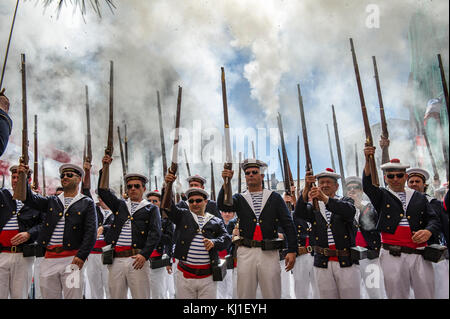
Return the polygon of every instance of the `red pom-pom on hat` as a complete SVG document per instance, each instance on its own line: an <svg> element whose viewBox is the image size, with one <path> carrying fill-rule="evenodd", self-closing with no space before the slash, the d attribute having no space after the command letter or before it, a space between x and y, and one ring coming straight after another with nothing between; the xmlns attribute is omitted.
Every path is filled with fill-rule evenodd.
<svg viewBox="0 0 450 319"><path fill-rule="evenodd" d="M332 173L336 172L331 168L326 168L326 171L330 172L334 172Z"/></svg>
<svg viewBox="0 0 450 319"><path fill-rule="evenodd" d="M400 163L400 160L398 159L391 159L390 162L393 163Z"/></svg>

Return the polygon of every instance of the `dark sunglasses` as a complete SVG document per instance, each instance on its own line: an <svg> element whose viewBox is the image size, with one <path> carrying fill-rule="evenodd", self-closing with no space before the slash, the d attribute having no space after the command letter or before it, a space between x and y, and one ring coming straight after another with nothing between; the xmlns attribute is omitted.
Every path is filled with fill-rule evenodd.
<svg viewBox="0 0 450 319"><path fill-rule="evenodd" d="M251 170L253 171L247 171L246 170L245 175L250 175L251 174L255 175L259 174L259 171L255 170Z"/></svg>
<svg viewBox="0 0 450 319"><path fill-rule="evenodd" d="M187 201L191 204L195 203L194 202L198 204L199 203L203 202L205 200L201 199L194 199L196 200L192 199L190 199Z"/></svg>
<svg viewBox="0 0 450 319"><path fill-rule="evenodd" d="M140 189L141 185L142 184L127 184L127 189L129 190L133 188L133 187L137 189Z"/></svg>
<svg viewBox="0 0 450 319"><path fill-rule="evenodd" d="M69 172L65 173L61 173L60 178L61 179L62 179L67 176L69 178L71 178L77 174L74 173Z"/></svg>
<svg viewBox="0 0 450 319"><path fill-rule="evenodd" d="M394 179L392 178L397 177L399 179L403 178L405 174L403 173L398 173L396 174L388 174L385 176L389 179Z"/></svg>

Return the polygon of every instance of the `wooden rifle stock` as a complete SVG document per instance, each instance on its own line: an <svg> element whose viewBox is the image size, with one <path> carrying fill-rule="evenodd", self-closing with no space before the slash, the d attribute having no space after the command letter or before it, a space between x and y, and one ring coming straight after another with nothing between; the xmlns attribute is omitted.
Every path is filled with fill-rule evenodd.
<svg viewBox="0 0 450 319"><path fill-rule="evenodd" d="M360 99L361 108L365 130L366 139L365 144L366 147L369 146L373 147L373 140L370 126L368 118L367 111L365 104L364 94L363 93L359 70L356 54L355 52L352 38L350 38L351 51L355 73L356 80ZM372 182L373 186L379 187L378 173L377 170L374 156L370 155L368 160L369 164Z"/></svg>
<svg viewBox="0 0 450 319"><path fill-rule="evenodd" d="M226 161L224 165L224 169L232 170L231 144L230 137L229 126L228 113L227 100L226 87L224 67L221 67L221 73L222 95L223 104L224 120L225 137L226 149ZM233 206L232 190L231 185L231 181L228 177L225 178L223 187L224 191L224 205L229 206Z"/></svg>
<svg viewBox="0 0 450 319"><path fill-rule="evenodd" d="M447 112L449 121L450 123L450 117L449 102L449 98L448 89L446 81L444 69L442 61L441 56L440 54L437 55L439 67L440 70L441 80L443 88L444 97L447 109Z"/></svg>

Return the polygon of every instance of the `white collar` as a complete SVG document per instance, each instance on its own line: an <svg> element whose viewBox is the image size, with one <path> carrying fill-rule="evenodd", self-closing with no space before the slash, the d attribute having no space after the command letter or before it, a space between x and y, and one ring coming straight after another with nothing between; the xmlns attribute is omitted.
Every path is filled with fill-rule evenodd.
<svg viewBox="0 0 450 319"><path fill-rule="evenodd" d="M203 226L201 227L200 226L200 224L199 227L201 228L204 226L205 225L215 216L207 212L206 211L204 217L203 215L204 221ZM199 223L198 218L198 216L194 213L190 211L190 212L192 215L196 223L199 224Z"/></svg>
<svg viewBox="0 0 450 319"><path fill-rule="evenodd" d="M73 199L69 205L64 209L64 213L65 212L76 202L85 197L86 197L85 195L79 192ZM62 192L59 196L58 194L58 198L61 202L64 208L65 199L64 192Z"/></svg>
<svg viewBox="0 0 450 319"><path fill-rule="evenodd" d="M136 208L134 212L135 212L144 207L151 204L148 200L144 199L143 199ZM131 215L131 200L128 198L126 201L126 203L128 210L130 213Z"/></svg>
<svg viewBox="0 0 450 319"><path fill-rule="evenodd" d="M261 206L261 213L263 211L268 199L272 193L274 191L270 190L264 189L262 191L263 194ZM253 201L250 193L247 188L242 194L241 192L241 194L247 202L251 208L254 213L255 209L253 205Z"/></svg>

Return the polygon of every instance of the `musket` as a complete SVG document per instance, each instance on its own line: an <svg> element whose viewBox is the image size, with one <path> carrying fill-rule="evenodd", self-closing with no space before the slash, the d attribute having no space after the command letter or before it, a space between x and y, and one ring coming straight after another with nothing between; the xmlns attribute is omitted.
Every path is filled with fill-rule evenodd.
<svg viewBox="0 0 450 319"><path fill-rule="evenodd" d="M37 115L35 115L34 118L35 122L34 135L34 154L33 183L32 188L36 191L37 191L39 187L38 174L38 142L37 123Z"/></svg>
<svg viewBox="0 0 450 319"><path fill-rule="evenodd" d="M211 168L211 200L216 201L215 185L214 174L213 164L212 159L210 164Z"/></svg>
<svg viewBox="0 0 450 319"><path fill-rule="evenodd" d="M164 135L162 119L162 114L161 110L160 97L159 91L157 91L157 105L159 121L160 133L161 148L162 160L163 172L163 176L165 176L167 172L167 164L165 148Z"/></svg>
<svg viewBox="0 0 450 319"><path fill-rule="evenodd" d="M366 106L363 92L357 60L352 38L350 38L350 43L355 73L356 80L360 99L361 108L365 130L366 139L365 142L365 147L369 146L373 147L373 140L370 126L368 118ZM370 154L368 161L369 161L369 165L372 182L373 186L379 187L379 183L378 174L377 170L374 156Z"/></svg>
<svg viewBox="0 0 450 319"><path fill-rule="evenodd" d="M268 184L267 189L270 190L271 190L270 180L269 177L269 173L267 169L267 186Z"/></svg>
<svg viewBox="0 0 450 319"><path fill-rule="evenodd" d="M422 132L426 145L430 158L433 170L434 177L434 181L439 181L439 185L440 183L440 177L438 172L436 163L433 155L431 149L429 141L427 136L426 129L427 128L423 127L423 132Z"/></svg>
<svg viewBox="0 0 450 319"><path fill-rule="evenodd" d="M231 145L229 124L228 115L227 97L226 90L225 76L224 67L221 67L221 72L222 94L223 105L224 119L224 128L226 148L226 160L224 165L224 169L232 170L232 162ZM232 192L231 181L228 177L225 178L223 187L224 191L224 205L229 206L233 206Z"/></svg>
<svg viewBox="0 0 450 319"><path fill-rule="evenodd" d="M340 144L339 132L338 129L334 105L332 105L332 111L334 130L336 143L338 159L342 184L343 192L343 194L346 194L345 179L345 178L342 155Z"/></svg>
<svg viewBox="0 0 450 319"><path fill-rule="evenodd" d="M251 144L252 142L252 154L254 159L256 159L256 155L255 150L254 143L252 140Z"/></svg>
<svg viewBox="0 0 450 319"><path fill-rule="evenodd" d="M29 143L28 138L27 113L26 73L26 67L25 54L21 54L21 58L22 90L22 119L23 123L22 132L22 154L19 160L20 163L27 165L29 164L28 147ZM23 172L19 172L18 180L14 192L13 199L25 201L26 197L27 183L27 173Z"/></svg>
<svg viewBox="0 0 450 319"><path fill-rule="evenodd" d="M304 144L305 154L305 168L306 172L310 171L313 176L313 171L312 164L309 147L309 146L306 123L304 112L303 102L301 93L300 86L301 85L297 84L300 113L300 114L302 126L302 132ZM313 206L314 210L318 211L319 209L318 201L315 197L315 199L313 199ZM310 187L314 187L316 183L311 183Z"/></svg>
<svg viewBox="0 0 450 319"><path fill-rule="evenodd" d="M45 198L46 194L46 184L45 171L45 167L44 158L42 158L42 181L43 183L42 194Z"/></svg>
<svg viewBox="0 0 450 319"><path fill-rule="evenodd" d="M374 69L374 75L376 83L377 91L378 98L380 107L381 129L381 136L382 138L387 140L389 138L389 134L384 110L384 107L380 84L378 72L376 58L375 56L372 56L373 63ZM388 163L390 161L389 150L389 146L384 146L386 147L382 147L382 164Z"/></svg>
<svg viewBox="0 0 450 319"><path fill-rule="evenodd" d="M449 98L447 85L446 81L445 74L442 61L441 56L439 53L437 56L438 60L441 78L441 80L443 88L444 98L446 103L448 118L449 116L449 123L450 121L450 117L449 102Z"/></svg>
<svg viewBox="0 0 450 319"><path fill-rule="evenodd" d="M332 167L334 171L336 171L334 157L333 153L331 140L330 135L329 128L328 124L326 124L328 139L329 148L331 161Z"/></svg>
<svg viewBox="0 0 450 319"><path fill-rule="evenodd" d="M128 171L128 143L127 130L127 126L125 123L124 130L124 140L125 158L125 166L127 173Z"/></svg>
<svg viewBox="0 0 450 319"><path fill-rule="evenodd" d="M4 61L2 69L1 77L0 82L0 91L2 88L2 86L5 72L8 56L11 40L15 22L16 16L17 11L19 3L19 0L17 0L15 9L14 13L11 27L7 45Z"/></svg>
<svg viewBox="0 0 450 319"><path fill-rule="evenodd" d="M179 135L180 119L181 105L182 89L179 85L178 90L177 106L176 121L175 134L173 147L172 154L172 162L168 172L174 175L176 174L178 167L178 151ZM172 198L173 191L172 187L174 182L170 182L165 184L164 190L164 194L161 203L160 208L166 210L170 209L170 206Z"/></svg>
<svg viewBox="0 0 450 319"><path fill-rule="evenodd" d="M157 177L158 176L154 176L155 184L155 189L158 190Z"/></svg>
<svg viewBox="0 0 450 319"><path fill-rule="evenodd" d="M149 150L149 169L148 167L149 171L148 170L149 175L148 175L149 177L149 190L152 190L151 183L151 153Z"/></svg>
<svg viewBox="0 0 450 319"><path fill-rule="evenodd" d="M284 132L282 122L281 115L279 112L277 118L279 133L280 133L281 147L283 159L284 176L285 176L284 182L286 194L293 197L293 198L296 203L296 198L295 193L291 193L291 187L294 186L294 183L292 175L290 168L287 152L284 137ZM288 207L292 210L292 206L291 203L288 203Z"/></svg>
<svg viewBox="0 0 450 319"><path fill-rule="evenodd" d="M186 153L185 149L184 151L185 159L187 171L188 172L188 176L192 176L190 170L190 168Z"/></svg>
<svg viewBox="0 0 450 319"><path fill-rule="evenodd" d="M242 153L240 151L239 154L239 161L238 178L238 193L241 193L242 191L242 185L241 168L241 162L242 158L241 160Z"/></svg>
<svg viewBox="0 0 450 319"><path fill-rule="evenodd" d="M110 86L109 109L109 119L108 132L107 145L105 151L105 155L108 155L112 157L113 153L113 95L114 89L113 74L114 76L113 69L113 61L110 61ZM102 171L102 175L99 184L99 188L105 189L109 189L109 165L103 165Z"/></svg>
<svg viewBox="0 0 450 319"><path fill-rule="evenodd" d="M285 181L285 174L283 164L281 157L281 154L279 148L277 149L278 151L278 155L280 167L280 171L281 169L283 184Z"/></svg>
<svg viewBox="0 0 450 319"><path fill-rule="evenodd" d="M127 173L127 172L124 155L123 149L121 136L120 131L120 127L118 126L117 128L119 144L120 152L121 161L122 167L123 176L124 178Z"/></svg>
<svg viewBox="0 0 450 319"><path fill-rule="evenodd" d="M300 139L298 134L297 136L297 192L301 191L300 190Z"/></svg>
<svg viewBox="0 0 450 319"><path fill-rule="evenodd" d="M92 163L92 149L91 138L90 119L90 113L89 100L88 91L88 87L86 84L85 88L86 98L86 108L87 132L86 141L87 149L87 153L84 159L85 163L86 162Z"/></svg>
<svg viewBox="0 0 450 319"><path fill-rule="evenodd" d="M355 160L356 176L360 177L359 176L359 171L358 156L357 145L355 142Z"/></svg>

